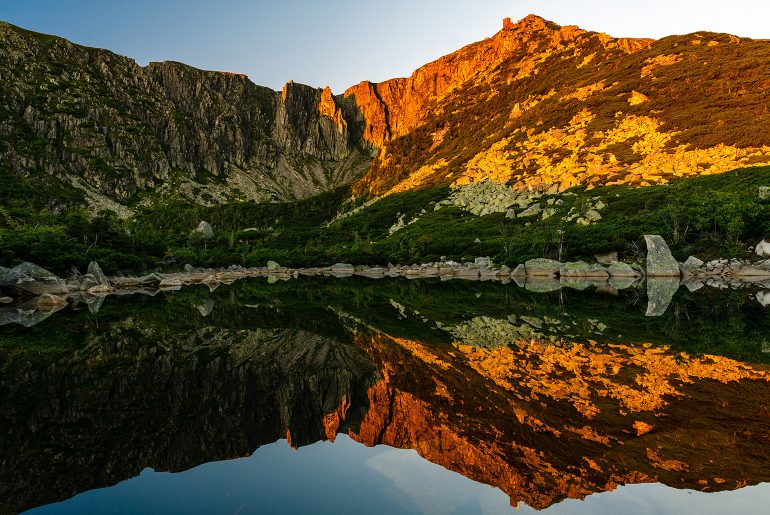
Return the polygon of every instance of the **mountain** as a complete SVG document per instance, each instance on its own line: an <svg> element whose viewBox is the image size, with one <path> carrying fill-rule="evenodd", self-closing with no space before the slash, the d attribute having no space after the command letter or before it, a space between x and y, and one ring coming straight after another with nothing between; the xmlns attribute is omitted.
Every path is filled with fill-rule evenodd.
<svg viewBox="0 0 770 515"><path fill-rule="evenodd" d="M355 186L355 192L379 195L439 184L461 185L485 180L513 184L516 188L561 191L577 185L621 184L644 185L664 183L674 178L722 172L742 166L770 162L770 81L770 43L706 32L657 40L619 39L573 27L562 27L531 15L515 25L506 20L502 30L493 37L467 47L419 70L408 80L399 79L374 86L384 102L385 124L364 134L383 147L367 174ZM359 103L367 119L382 119L370 101Z"/></svg>
<svg viewBox="0 0 770 515"><path fill-rule="evenodd" d="M528 16L516 24L506 19L500 32L417 69L411 76L378 83L363 82L336 96L331 91L288 82L280 93L254 84L244 75L199 70L174 62L152 63L145 67L108 51L79 46L57 37L33 33L6 23L0 24L0 129L0 153L8 176L58 180L64 189L82 189L92 207L120 208L144 200L179 196L207 205L240 200L290 200L310 196L354 181L354 193L377 196L435 185L461 185L485 179L531 189L561 191L576 185L624 184L639 185L662 183L673 178L726 171L745 165L770 163L770 43L706 32L657 40L616 38Z"/></svg>
<svg viewBox="0 0 770 515"><path fill-rule="evenodd" d="M104 50L81 47L59 38L36 34L5 23L0 25L0 71L2 95L0 106L0 152L7 165L17 174L31 176L49 174L86 191L93 203L107 199L126 204L139 193L152 192L163 197L179 191L185 197L204 205L242 199L272 200L301 198L352 181L369 165L371 147L361 144L359 123L349 102L324 90L288 82L280 93L254 84L242 75L198 70L175 62L152 63L142 68L132 60Z"/></svg>

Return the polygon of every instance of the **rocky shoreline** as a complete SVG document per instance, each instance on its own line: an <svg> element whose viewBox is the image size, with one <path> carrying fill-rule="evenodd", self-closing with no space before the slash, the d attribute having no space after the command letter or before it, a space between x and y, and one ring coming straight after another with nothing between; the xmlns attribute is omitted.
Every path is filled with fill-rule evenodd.
<svg viewBox="0 0 770 515"><path fill-rule="evenodd" d="M235 264L227 268L203 269L186 265L181 272L154 273L136 277L107 277L96 262L92 262L84 275L74 270L73 275L65 280L32 263L24 263L13 268L0 267L0 308L5 304L24 311L55 312L74 302L101 303L106 296L139 294L154 295L162 291L174 291L189 285L206 285L212 291L222 284L230 284L243 279L265 277L269 283L313 276L346 277L359 276L373 279L398 278L513 282L532 291L543 292L554 291L564 287L582 290L592 286L610 293L637 286L646 281L650 307L647 312L652 316L663 312L680 285L694 291L706 286L722 289L753 287L770 290L770 259L752 261L720 259L706 262L692 256L682 263L675 261L662 237L654 235L645 237L648 249L645 266L618 261L616 255L597 256L597 263L575 262L562 262L542 258L530 260L512 269L505 265L496 265L489 258L480 257L471 262L444 261L409 265L368 266L339 263L328 267L288 268L270 260L265 267L244 268ZM770 305L770 291L759 291L755 298L764 306Z"/></svg>

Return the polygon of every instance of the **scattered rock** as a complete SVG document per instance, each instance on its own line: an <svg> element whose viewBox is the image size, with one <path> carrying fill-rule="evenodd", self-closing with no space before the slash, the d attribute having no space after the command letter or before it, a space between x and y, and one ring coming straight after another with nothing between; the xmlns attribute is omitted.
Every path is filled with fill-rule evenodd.
<svg viewBox="0 0 770 515"><path fill-rule="evenodd" d="M601 214L596 210L592 209L589 209L583 218L586 220L590 223L594 223L601 220L602 218Z"/></svg>
<svg viewBox="0 0 770 515"><path fill-rule="evenodd" d="M91 275L98 284L110 287L110 283L106 276L100 267L97 262L93 261L89 263L87 270L87 274Z"/></svg>
<svg viewBox="0 0 770 515"><path fill-rule="evenodd" d="M760 257L770 257L770 243L763 239L755 248L755 253Z"/></svg>
<svg viewBox="0 0 770 515"><path fill-rule="evenodd" d="M646 260L647 268L647 275L651 277L679 277L681 274L679 267L679 263L673 257L668 246L662 237L658 235L644 235L648 251Z"/></svg>
<svg viewBox="0 0 770 515"><path fill-rule="evenodd" d="M689 272L693 270L702 268L705 263L701 260L693 256L689 256L685 262L680 267L683 272Z"/></svg>
<svg viewBox="0 0 770 515"><path fill-rule="evenodd" d="M517 217L521 218L525 217L534 216L539 216L542 212L542 207L538 204L533 204L525 209L523 212L518 213Z"/></svg>
<svg viewBox="0 0 770 515"><path fill-rule="evenodd" d="M759 200L765 200L770 199L770 187L764 186L760 186L758 190L758 196Z"/></svg>
<svg viewBox="0 0 770 515"><path fill-rule="evenodd" d="M214 232L212 227L209 223L205 221L201 221L198 226L193 232L200 235L203 239L208 240L212 239L214 236Z"/></svg>
<svg viewBox="0 0 770 515"><path fill-rule="evenodd" d="M619 261L618 252L616 251L612 251L607 253L599 254L595 254L595 258L598 263L603 264L609 265L615 263Z"/></svg>
<svg viewBox="0 0 770 515"><path fill-rule="evenodd" d="M185 264L183 267L183 270L186 272L190 272L193 270L193 266L189 264Z"/></svg>
<svg viewBox="0 0 770 515"><path fill-rule="evenodd" d="M641 421L635 421L633 426L637 433L637 436L641 436L645 434L650 433L654 428L654 426L648 423Z"/></svg>

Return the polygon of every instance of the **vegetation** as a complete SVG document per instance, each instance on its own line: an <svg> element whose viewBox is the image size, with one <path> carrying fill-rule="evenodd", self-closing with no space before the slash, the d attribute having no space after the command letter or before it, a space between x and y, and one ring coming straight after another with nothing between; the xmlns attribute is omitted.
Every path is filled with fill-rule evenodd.
<svg viewBox="0 0 770 515"><path fill-rule="evenodd" d="M318 266L341 262L373 264L427 262L441 259L467 260L485 255L510 266L535 257L559 257L564 260L591 259L595 253L616 250L628 260L642 259L644 251L643 234L660 234L669 242L676 257L683 260L691 253L702 258L747 256L749 247L770 233L770 205L758 199L758 187L770 185L770 169L761 167L678 181L669 185L638 188L616 186L593 189L577 188L565 194L539 199L545 205L550 199L562 201L555 215L543 220L537 217L507 219L501 212L479 217L455 206L435 206L449 195L448 188L432 188L392 195L354 211L347 187L294 203L239 203L208 207L178 201L142 210L134 220L121 220L109 213L90 216L78 206L82 199L61 184L3 180L0 186L0 262L7 267L22 261L32 261L64 274L73 265L83 269L91 259L99 261L108 273L146 270L189 263L198 266L262 266L271 259L287 266ZM573 208L578 212L597 200L605 204L600 222L585 226L563 220ZM214 226L215 238L206 241L192 233L202 219ZM390 229L401 219L409 224L390 235ZM346 210L348 215L334 218Z"/></svg>

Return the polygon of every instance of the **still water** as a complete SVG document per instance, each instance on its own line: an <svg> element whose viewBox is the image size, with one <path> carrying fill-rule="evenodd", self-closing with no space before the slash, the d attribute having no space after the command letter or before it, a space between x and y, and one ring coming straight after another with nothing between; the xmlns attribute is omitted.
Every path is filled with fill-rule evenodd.
<svg viewBox="0 0 770 515"><path fill-rule="evenodd" d="M650 317L645 289L532 292L511 284L396 280L320 279L271 283L255 280L217 288L197 287L149 296L112 297L51 314L24 314L27 321L0 325L0 512L58 513L511 513L515 511L553 513L762 513L770 503L770 349L768 316L751 291L680 290L661 316Z"/></svg>

